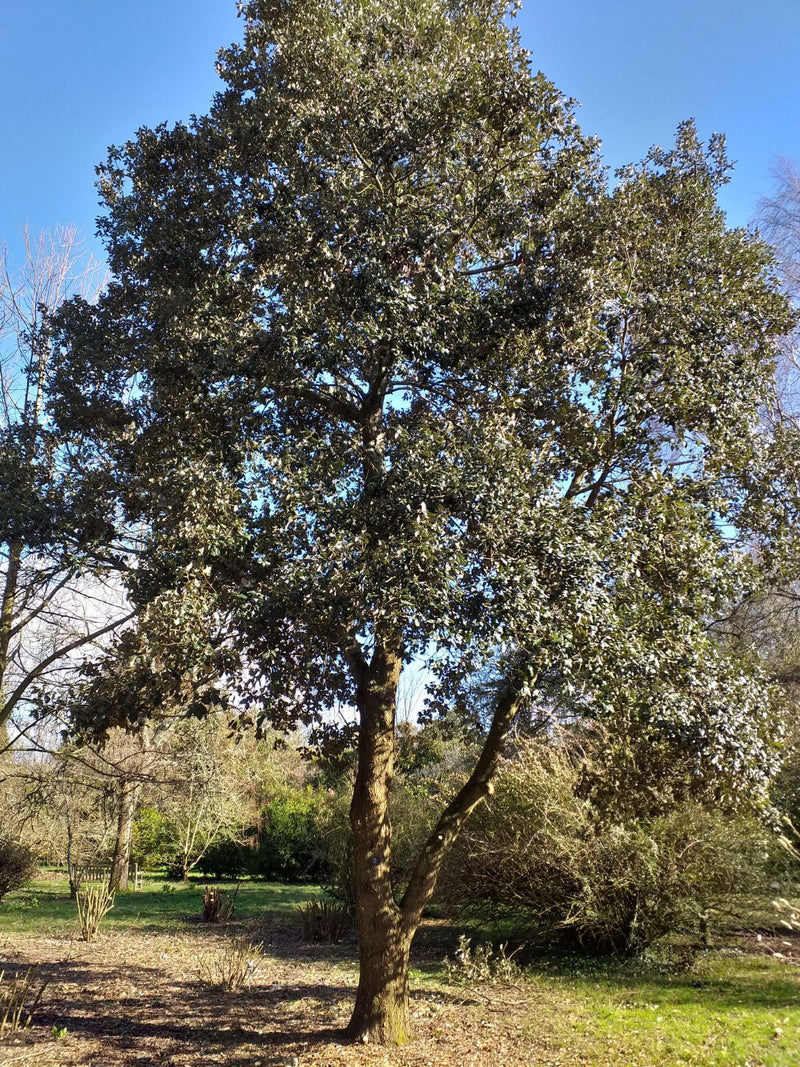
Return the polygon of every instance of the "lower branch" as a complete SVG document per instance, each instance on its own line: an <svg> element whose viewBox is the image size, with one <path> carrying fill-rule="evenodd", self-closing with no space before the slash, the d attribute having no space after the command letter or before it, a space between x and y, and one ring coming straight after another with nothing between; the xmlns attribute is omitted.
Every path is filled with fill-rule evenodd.
<svg viewBox="0 0 800 1067"><path fill-rule="evenodd" d="M493 790L492 783L502 750L521 702L528 693L535 678L534 669L527 662L515 668L499 693L490 729L475 768L464 786L442 814L420 854L401 902L404 930L411 936L419 923L424 908L432 897L443 861L472 811Z"/></svg>

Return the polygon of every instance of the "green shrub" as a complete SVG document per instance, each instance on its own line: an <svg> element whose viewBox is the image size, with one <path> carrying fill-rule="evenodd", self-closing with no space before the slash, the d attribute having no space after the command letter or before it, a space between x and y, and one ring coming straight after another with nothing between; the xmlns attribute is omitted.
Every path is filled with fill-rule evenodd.
<svg viewBox="0 0 800 1067"><path fill-rule="evenodd" d="M452 855L442 879L440 895L454 906L483 916L507 915L531 933L566 938L594 951L636 953L666 933L685 927L696 927L701 916L730 893L746 888L758 876L764 836L756 822L710 810L685 799L663 814L617 820L579 796L580 762L563 746L530 743L503 766L492 801L479 810Z"/></svg>
<svg viewBox="0 0 800 1067"><path fill-rule="evenodd" d="M199 872L213 875L217 880L226 879L236 880L251 869L255 856L255 850L233 839L225 838L213 843L197 863L196 868Z"/></svg>
<svg viewBox="0 0 800 1067"><path fill-rule="evenodd" d="M324 812L328 796L317 791L302 791L287 791L278 795L263 809L258 848L253 858L253 874L268 880L324 882L328 874L325 845L323 841Z"/></svg>
<svg viewBox="0 0 800 1067"><path fill-rule="evenodd" d="M32 850L20 842L10 837L0 837L0 900L11 891L20 887L32 878L36 869L36 858Z"/></svg>
<svg viewBox="0 0 800 1067"><path fill-rule="evenodd" d="M166 816L156 807L144 807L137 812L134 822L131 853L132 861L138 863L141 868L147 870L169 865L175 862L175 852L174 833Z"/></svg>

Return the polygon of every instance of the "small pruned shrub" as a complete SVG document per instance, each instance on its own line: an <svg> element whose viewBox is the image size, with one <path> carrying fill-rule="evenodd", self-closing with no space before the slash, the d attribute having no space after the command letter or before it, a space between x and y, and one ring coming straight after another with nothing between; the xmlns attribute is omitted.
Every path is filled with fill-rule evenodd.
<svg viewBox="0 0 800 1067"><path fill-rule="evenodd" d="M87 884L78 891L76 897L77 912L82 939L88 942L93 941L97 934L103 918L113 906L115 894L106 886L102 884Z"/></svg>
<svg viewBox="0 0 800 1067"><path fill-rule="evenodd" d="M302 937L304 941L334 943L340 941L349 924L349 913L347 907L339 903L325 900L310 900L298 906Z"/></svg>
<svg viewBox="0 0 800 1067"><path fill-rule="evenodd" d="M446 958L444 962L449 981L454 984L469 984L514 985L522 978L522 971L514 958L523 946L519 947L509 954L507 950L507 943L500 944L496 950L491 944L483 943L472 946L471 939L460 935L454 961Z"/></svg>
<svg viewBox="0 0 800 1067"><path fill-rule="evenodd" d="M200 962L200 979L207 985L228 992L236 992L249 987L263 963L263 942L255 943L234 938L228 942L220 953L203 957Z"/></svg>
<svg viewBox="0 0 800 1067"><path fill-rule="evenodd" d="M0 901L9 892L18 888L31 879L36 869L35 855L29 848L20 842L10 837L0 837Z"/></svg>
<svg viewBox="0 0 800 1067"><path fill-rule="evenodd" d="M40 1002L44 991L48 983L46 979L40 979L36 968L32 967L22 973L15 972L12 976L6 977L5 972L0 972L0 1038L30 1026L36 1009Z"/></svg>
<svg viewBox="0 0 800 1067"><path fill-rule="evenodd" d="M202 912L203 921L211 923L227 922L231 917L234 910L236 897L238 893L239 885L237 884L233 894L229 894L217 887L206 886L203 893Z"/></svg>

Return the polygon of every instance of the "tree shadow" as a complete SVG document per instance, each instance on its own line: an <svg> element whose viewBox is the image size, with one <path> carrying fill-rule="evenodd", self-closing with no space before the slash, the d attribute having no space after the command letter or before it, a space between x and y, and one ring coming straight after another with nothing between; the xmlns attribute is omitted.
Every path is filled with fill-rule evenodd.
<svg viewBox="0 0 800 1067"><path fill-rule="evenodd" d="M236 994L226 994L197 982L175 981L152 967L126 966L124 981L132 992L119 992L120 977L115 973L116 988L109 989L109 969L76 961L41 965L38 974L59 984L74 983L78 988L58 997L46 996L33 1022L37 1041L64 1027L71 1040L86 1039L103 1047L110 1063L141 1064L169 1062L171 1057L191 1055L210 1059L223 1058L226 1065L252 1064L256 1057L265 1065L284 1064L291 1054L336 1041L344 1043L343 1031L330 1026L331 1017L341 1016L352 1000L352 988L342 984L307 983L296 986L254 987Z"/></svg>
<svg viewBox="0 0 800 1067"><path fill-rule="evenodd" d="M141 1067L152 1064L218 1061L236 1067L259 1060L266 1067L282 1067L295 1056L325 1053L323 1049L351 1043L344 1032L353 1005L355 968L343 974L337 968L356 960L353 944L308 944L282 931L266 952L266 964L251 988L232 995L152 962L126 962L117 955L98 959L65 957L37 964L37 974L49 984L26 1039L37 1045L51 1045L56 1053L54 1033L66 1031L66 1040L90 1062ZM466 991L422 990L412 991L412 1007L422 1008L433 997L438 1003L473 1003ZM28 970L29 962L4 957L0 964L7 974ZM293 975L291 965L312 969L320 963L320 972ZM284 980L270 984L270 960Z"/></svg>

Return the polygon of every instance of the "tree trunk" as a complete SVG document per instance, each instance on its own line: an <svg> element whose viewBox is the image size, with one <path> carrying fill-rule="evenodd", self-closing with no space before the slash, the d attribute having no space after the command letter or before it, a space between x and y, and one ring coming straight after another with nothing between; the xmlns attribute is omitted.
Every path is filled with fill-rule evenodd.
<svg viewBox="0 0 800 1067"><path fill-rule="evenodd" d="M534 679L530 665L518 664L498 693L493 720L482 752L468 781L444 812L420 855L400 905L396 902L391 877L391 825L389 815L389 789L394 765L396 696L402 662L399 650L377 646L369 665L354 653L350 662L356 679L356 699L360 714L358 765L351 810L354 845L355 899L360 948L360 971L355 1007L346 1033L353 1039L384 1044L402 1044L410 1038L408 971L410 947L425 906L431 900L441 864L471 812L492 790L491 781L511 725L522 698Z"/></svg>
<svg viewBox="0 0 800 1067"><path fill-rule="evenodd" d="M74 837L71 815L68 806L66 815L67 821L67 854L66 858L70 893L71 898L75 899L80 886L81 876L82 873L80 867L74 863L73 855Z"/></svg>
<svg viewBox="0 0 800 1067"><path fill-rule="evenodd" d="M356 697L361 719L358 752L358 766L350 815L354 838L354 885L360 949L360 972L355 1006L347 1032L353 1039L388 1044L401 1044L409 1039L408 964L411 937L406 932L400 910L395 900L391 876L391 827L389 815L389 788L394 766L396 693L402 664L399 649L376 643L376 649L368 667L364 662L356 666Z"/></svg>
<svg viewBox="0 0 800 1067"><path fill-rule="evenodd" d="M5 684L9 666L9 653L13 628L14 611L21 566L22 552L22 544L18 541L10 542L2 595L0 602L0 724L5 724L10 714L10 709L7 705L7 696Z"/></svg>
<svg viewBox="0 0 800 1067"><path fill-rule="evenodd" d="M385 915L386 922L365 923L359 922L359 949L360 969L356 1000L348 1031L353 1039L388 1045L401 1045L411 1038L409 1008L409 953L412 937L405 933L397 916Z"/></svg>
<svg viewBox="0 0 800 1067"><path fill-rule="evenodd" d="M109 883L109 888L112 892L129 890L129 870L131 853L133 824L138 797L138 784L129 780L123 780L120 789L117 829Z"/></svg>

